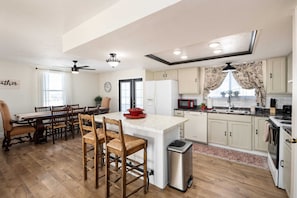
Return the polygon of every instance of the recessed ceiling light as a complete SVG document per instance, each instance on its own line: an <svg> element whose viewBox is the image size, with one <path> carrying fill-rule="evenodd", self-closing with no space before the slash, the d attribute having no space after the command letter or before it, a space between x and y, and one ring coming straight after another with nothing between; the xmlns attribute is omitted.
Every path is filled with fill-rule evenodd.
<svg viewBox="0 0 297 198"><path fill-rule="evenodd" d="M214 43L210 43L209 46L211 48L215 48L221 45L220 44L219 42L212 42Z"/></svg>
<svg viewBox="0 0 297 198"><path fill-rule="evenodd" d="M213 51L214 54L218 54L222 52L222 50L221 49L217 49Z"/></svg>
<svg viewBox="0 0 297 198"><path fill-rule="evenodd" d="M173 53L173 54L178 55L182 54L181 53L181 50L179 49L175 49Z"/></svg>
<svg viewBox="0 0 297 198"><path fill-rule="evenodd" d="M188 58L188 56L186 55L182 55L180 58L184 60Z"/></svg>

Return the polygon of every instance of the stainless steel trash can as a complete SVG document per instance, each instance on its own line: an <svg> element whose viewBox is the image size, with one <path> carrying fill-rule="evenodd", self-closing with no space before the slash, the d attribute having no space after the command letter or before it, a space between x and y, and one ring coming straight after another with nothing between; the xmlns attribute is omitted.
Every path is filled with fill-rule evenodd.
<svg viewBox="0 0 297 198"><path fill-rule="evenodd" d="M192 176L192 142L187 141L183 140L175 140L169 145L167 149L168 157L168 181L169 186L170 186L181 191L186 191L188 187L190 187L191 186L193 177Z"/></svg>

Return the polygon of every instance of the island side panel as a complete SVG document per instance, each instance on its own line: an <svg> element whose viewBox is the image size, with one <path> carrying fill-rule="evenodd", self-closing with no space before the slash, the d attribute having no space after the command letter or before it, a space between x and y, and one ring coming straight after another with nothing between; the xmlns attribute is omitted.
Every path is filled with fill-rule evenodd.
<svg viewBox="0 0 297 198"><path fill-rule="evenodd" d="M151 183L159 188L163 189L167 186L168 182L168 175L167 152L167 148L170 143L175 140L179 138L179 125L177 125L166 130L161 133L156 133L149 131L137 129L130 127L125 126L124 129L125 133L133 135L139 137L144 138L148 140L147 156L148 164L148 170L153 170L154 174L149 177ZM143 151L135 153L132 158L142 161Z"/></svg>

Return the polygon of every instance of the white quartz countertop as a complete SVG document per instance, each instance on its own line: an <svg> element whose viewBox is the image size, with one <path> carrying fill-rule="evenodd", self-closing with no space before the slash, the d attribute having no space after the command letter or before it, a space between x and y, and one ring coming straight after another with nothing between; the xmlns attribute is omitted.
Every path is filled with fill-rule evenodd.
<svg viewBox="0 0 297 198"><path fill-rule="evenodd" d="M123 112L113 112L115 113L100 114L95 116L95 121L98 122L102 122L103 115L104 116L113 119L121 119L122 121L123 126L126 126L149 131L158 133L162 133L166 132L166 130L171 128L182 123L186 122L188 119L183 117L179 117L169 116L159 115L147 114L145 118L137 119L132 119L126 118L123 114Z"/></svg>

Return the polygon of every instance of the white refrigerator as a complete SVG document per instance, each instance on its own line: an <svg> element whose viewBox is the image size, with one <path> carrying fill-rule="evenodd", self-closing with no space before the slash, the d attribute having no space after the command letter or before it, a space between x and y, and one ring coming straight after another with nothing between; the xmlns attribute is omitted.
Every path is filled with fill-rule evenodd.
<svg viewBox="0 0 297 198"><path fill-rule="evenodd" d="M174 116L174 109L177 108L178 98L178 82L174 80L162 80L158 81L146 81L144 86L145 90L145 94L144 107L145 113L149 114L153 114L166 115Z"/></svg>

